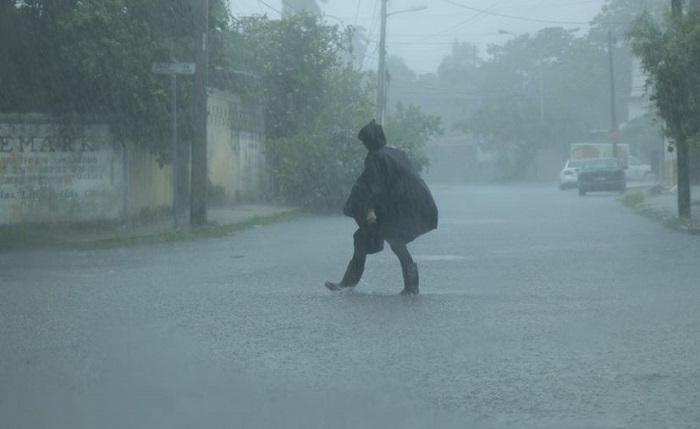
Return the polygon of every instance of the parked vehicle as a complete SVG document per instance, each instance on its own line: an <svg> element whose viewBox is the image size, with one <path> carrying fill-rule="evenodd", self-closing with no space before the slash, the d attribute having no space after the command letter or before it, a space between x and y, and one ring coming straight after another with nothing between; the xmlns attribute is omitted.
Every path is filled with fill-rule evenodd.
<svg viewBox="0 0 700 429"><path fill-rule="evenodd" d="M566 163L563 169L561 170L559 178L559 188L563 190L571 188L578 188L578 174L583 163L586 159L569 159Z"/></svg>
<svg viewBox="0 0 700 429"><path fill-rule="evenodd" d="M624 193L626 189L626 177L624 171L616 158L598 158L596 159L589 159L584 162L578 175L578 183L579 195L584 196L587 192L600 191L616 191Z"/></svg>

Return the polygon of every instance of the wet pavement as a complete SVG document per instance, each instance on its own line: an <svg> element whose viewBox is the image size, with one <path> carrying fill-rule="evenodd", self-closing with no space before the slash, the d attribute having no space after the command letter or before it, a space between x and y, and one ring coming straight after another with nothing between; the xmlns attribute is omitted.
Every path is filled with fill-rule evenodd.
<svg viewBox="0 0 700 429"><path fill-rule="evenodd" d="M508 187L433 186L440 213L440 228L409 245L421 273L421 296L402 298L399 263L389 250L369 257L363 282L353 291L330 293L322 282L339 279L352 250L353 221L339 216L300 218L247 229L221 238L98 250L21 250L0 254L0 427L63 428L465 428L629 428L694 427L700 419L700 292L698 288L700 243L696 236L674 233L660 223L638 215L620 203L616 194L600 193L584 197L546 185L523 185Z"/></svg>

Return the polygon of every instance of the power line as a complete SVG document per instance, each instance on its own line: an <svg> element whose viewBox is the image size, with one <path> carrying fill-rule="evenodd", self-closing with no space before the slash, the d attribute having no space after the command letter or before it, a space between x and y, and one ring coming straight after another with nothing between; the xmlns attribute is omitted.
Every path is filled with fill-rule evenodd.
<svg viewBox="0 0 700 429"><path fill-rule="evenodd" d="M282 12L282 11L279 10L262 0L257 0L257 2L280 14L281 16ZM283 0L282 0L283 2L285 1Z"/></svg>
<svg viewBox="0 0 700 429"><path fill-rule="evenodd" d="M360 0L358 0L357 5L356 14L354 20L354 26L358 26L357 25L359 18L361 7L362 1Z"/></svg>
<svg viewBox="0 0 700 429"><path fill-rule="evenodd" d="M462 8L474 11L483 14L501 17L516 20L520 20L524 21L550 24L567 25L588 25L590 22L572 21L562 21L544 20L532 18L525 18L527 17L509 15L476 8L460 4L450 0L440 0L445 3Z"/></svg>
<svg viewBox="0 0 700 429"><path fill-rule="evenodd" d="M476 11L480 12L468 18L460 23L431 36L428 36L428 38L441 36L445 34L451 33L461 28L488 13L494 8L500 4L504 0L498 0L489 6L486 10L482 11Z"/></svg>

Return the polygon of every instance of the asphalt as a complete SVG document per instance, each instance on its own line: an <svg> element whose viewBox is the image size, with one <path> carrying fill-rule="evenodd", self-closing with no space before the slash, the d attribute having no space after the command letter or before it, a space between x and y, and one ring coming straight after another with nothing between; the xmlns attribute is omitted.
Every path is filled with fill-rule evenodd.
<svg viewBox="0 0 700 429"><path fill-rule="evenodd" d="M139 428L352 429L474 428L479 429L628 429L697 428L700 421L700 340L699 239L676 232L620 203L618 193L593 193L580 198L575 190L561 193L553 182L473 186L430 186L441 214L439 228L411 243L410 251L420 267L421 295L402 297L400 265L390 249L368 258L365 274L356 289L332 294L323 287L323 281L339 279L352 253L353 220L339 216L307 217L264 223L222 238L161 243L134 247L59 251L41 249L0 254L0 428L103 429Z"/></svg>

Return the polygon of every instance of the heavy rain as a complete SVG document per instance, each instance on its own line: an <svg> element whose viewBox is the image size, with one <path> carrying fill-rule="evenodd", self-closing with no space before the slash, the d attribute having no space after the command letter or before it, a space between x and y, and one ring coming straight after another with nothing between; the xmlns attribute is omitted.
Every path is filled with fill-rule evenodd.
<svg viewBox="0 0 700 429"><path fill-rule="evenodd" d="M700 263L700 104L700 0L65 0L0 0L0 428L691 428L700 423Z"/></svg>

